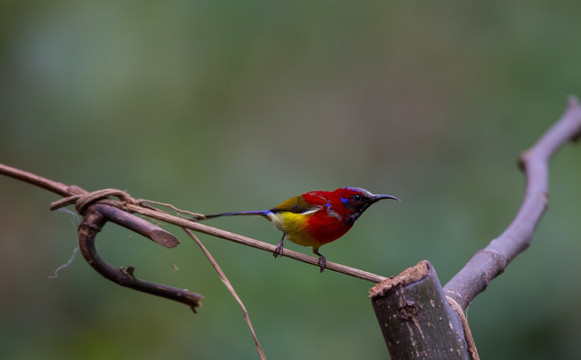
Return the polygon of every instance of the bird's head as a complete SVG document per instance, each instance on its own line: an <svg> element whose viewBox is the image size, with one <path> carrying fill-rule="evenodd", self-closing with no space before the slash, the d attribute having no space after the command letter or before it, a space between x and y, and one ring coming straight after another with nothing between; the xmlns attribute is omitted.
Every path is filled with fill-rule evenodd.
<svg viewBox="0 0 581 360"><path fill-rule="evenodd" d="M397 197L391 195L379 194L374 194L365 189L354 187L346 187L337 189L333 193L339 198L347 213L349 220L353 222L358 219L359 216L374 203L380 200L389 199L400 201Z"/></svg>

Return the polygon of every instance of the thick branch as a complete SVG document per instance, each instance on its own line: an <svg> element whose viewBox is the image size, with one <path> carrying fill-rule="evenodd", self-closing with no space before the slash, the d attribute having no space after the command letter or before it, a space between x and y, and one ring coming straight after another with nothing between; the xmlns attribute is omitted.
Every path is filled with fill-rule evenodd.
<svg viewBox="0 0 581 360"><path fill-rule="evenodd" d="M108 220L150 239L160 245L167 248L173 248L175 247L180 243L174 235L143 219L132 214L112 206L104 204L95 204L94 209L101 214L105 215Z"/></svg>
<svg viewBox="0 0 581 360"><path fill-rule="evenodd" d="M581 108L575 99L571 99L568 109L559 121L541 137L531 149L523 153L520 158L521 167L525 172L527 184L524 200L515 218L508 228L484 249L479 251L465 266L444 288L447 300L445 298L434 272L429 263L423 262L395 277L375 286L370 292L372 303L392 359L439 358L452 358L467 359L466 344L473 360L479 357L466 319L463 312L474 297L485 289L489 282L503 271L511 260L530 245L533 233L547 206L548 172L548 162L554 153L567 141L577 139L581 134ZM459 331L458 320L462 321L463 333ZM459 351L446 353L446 349L456 349ZM447 323L453 331L448 333Z"/></svg>
<svg viewBox="0 0 581 360"><path fill-rule="evenodd" d="M464 335L463 326L458 316L449 305L434 269L428 261L422 261L417 265L406 270L397 276L374 286L370 291L370 296L375 313L379 323L392 360L407 359L449 359L468 360L470 357Z"/></svg>
<svg viewBox="0 0 581 360"><path fill-rule="evenodd" d="M88 207L83 220L79 227L79 245L82 253L88 263L99 273L104 277L122 286L186 304L195 312L195 308L199 306L203 296L186 290L141 280L134 276L134 268L117 268L106 263L99 255L95 247L95 238L97 234L109 220L130 228L140 228L139 233L157 242L160 238L167 248L177 245L177 239L172 241L173 236L161 229L149 224L148 230L144 230L143 224L148 222L135 216L108 205L102 204L98 204Z"/></svg>
<svg viewBox="0 0 581 360"><path fill-rule="evenodd" d="M487 247L477 252L469 262L444 287L446 294L466 309L474 297L484 290L492 279L499 275L516 256L530 245L534 231L546 209L548 200L548 162L555 152L568 141L577 139L581 134L581 107L575 98L571 98L568 107L560 120L551 127L538 141L532 148L521 154L519 163L524 171L527 181L526 191L522 205L509 227L497 238L491 241Z"/></svg>

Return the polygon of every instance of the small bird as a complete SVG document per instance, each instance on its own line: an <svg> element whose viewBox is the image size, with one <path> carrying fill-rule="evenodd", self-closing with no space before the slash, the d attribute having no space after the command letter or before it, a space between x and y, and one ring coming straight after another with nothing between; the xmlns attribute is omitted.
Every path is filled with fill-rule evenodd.
<svg viewBox="0 0 581 360"><path fill-rule="evenodd" d="M327 260L319 251L320 247L341 237L352 227L355 222L369 206L380 200L389 199L400 201L397 197L390 195L374 194L364 189L356 187L344 187L331 191L311 191L289 199L269 210L231 212L200 216L193 220L201 220L225 216L244 215L256 215L261 216L272 222L276 228L282 231L283 235L273 254L275 258L283 255L283 242L285 238L296 244L312 247L313 253L319 256L318 264L322 273L325 268Z"/></svg>

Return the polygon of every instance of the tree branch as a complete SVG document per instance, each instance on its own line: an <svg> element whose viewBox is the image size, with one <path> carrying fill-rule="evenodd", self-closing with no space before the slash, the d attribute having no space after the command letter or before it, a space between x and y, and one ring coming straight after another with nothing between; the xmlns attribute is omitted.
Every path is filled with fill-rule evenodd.
<svg viewBox="0 0 581 360"><path fill-rule="evenodd" d="M131 213L137 213L172 224L255 248L273 253L277 246L271 244L202 224L177 216L170 215L166 212L147 204L151 203L168 207L179 213L192 214L186 211L180 210L170 205L142 199L134 199L125 192L113 189L104 189L89 193L85 190L75 185L70 186L44 178L35 174L1 164L0 165L0 173L43 188L68 198L63 199L53 203L52 209L75 203L78 212L83 213L84 208L93 202L110 205ZM332 262L327 262L326 269L376 283L383 281L386 277ZM317 257L311 256L292 250L284 249L283 255L290 258L319 267ZM107 198L112 195L120 197L122 201Z"/></svg>
<svg viewBox="0 0 581 360"><path fill-rule="evenodd" d="M203 296L186 290L141 280L134 276L135 269L131 266L127 268L116 268L105 262L99 255L95 246L95 238L108 220L131 229L139 229L138 233L158 243L160 238L163 246L172 248L178 244L177 239L172 235L140 218L111 206L103 204L90 205L85 214L83 220L79 226L79 245L82 253L87 262L100 274L104 277L122 286L143 292L186 304L196 313L195 307L199 307Z"/></svg>
<svg viewBox="0 0 581 360"><path fill-rule="evenodd" d="M558 122L553 125L538 141L533 147L522 153L519 159L519 165L525 173L527 184L523 202L511 225L497 238L492 240L486 248L479 251L468 262L444 287L446 295L454 299L464 310L468 307L473 298L485 289L492 279L502 273L510 262L530 245L534 231L546 209L548 201L548 162L556 151L568 141L577 140L581 135L581 107L575 98L571 96L567 109Z"/></svg>
<svg viewBox="0 0 581 360"><path fill-rule="evenodd" d="M374 307L389 347L406 337L400 334L393 338L393 329L385 330L387 326L399 326L399 330L410 332L415 338L398 352L397 358L411 358L412 352L433 350L441 339L438 335L431 337L424 337L432 327L442 334L446 329L436 322L441 319L423 311L437 305L439 313L450 322L442 322L452 327L454 332L448 340L460 358L465 358L467 349L473 358L478 356L473 342L466 345L459 333L457 320L444 300L446 296L463 318L461 311L466 309L474 297L484 290L492 279L499 275L515 257L529 246L534 232L547 207L548 197L548 162L557 150L567 142L581 138L581 107L575 98L571 98L567 109L560 120L547 131L532 148L522 153L519 159L519 163L526 176L527 182L523 203L509 227L485 248L477 252L468 262L446 285L442 291L434 271L428 263L421 263L416 266L421 276L407 277L404 271L397 278L388 278L328 261L326 269L335 271L377 283L388 280L372 291ZM90 193L76 186L70 186L44 178L34 174L0 164L0 173L46 189L67 198L53 204L53 209L73 203L84 218L79 228L79 240L83 254L87 260L100 274L121 285L188 304L194 309L199 303L201 296L187 291L136 279L133 275L133 268L116 268L109 265L100 258L94 246L95 234L110 220L139 233L166 247L172 247L178 244L174 236L130 213L138 213L152 218L270 252L274 252L274 245L215 228L173 215L149 205L153 203L169 207L181 214L187 213L170 205L134 199L122 190L106 189ZM283 255L318 267L318 258L285 249ZM464 334L469 333L467 322L463 319ZM109 196L116 196L121 200L114 200ZM396 323L386 326L392 319Z"/></svg>
<svg viewBox="0 0 581 360"><path fill-rule="evenodd" d="M0 173L18 180L37 186L62 196L69 196L73 195L70 190L68 185L42 177L33 173L22 170L2 164L0 164Z"/></svg>
<svg viewBox="0 0 581 360"><path fill-rule="evenodd" d="M554 153L567 141L578 139L581 134L581 107L575 99L571 98L567 109L561 119L550 128L530 150L523 152L520 157L520 164L526 175L527 183L524 199L520 209L510 226L497 238L491 241L485 249L478 251L462 270L451 279L442 291L436 276L429 263L423 262L382 283L378 284L370 290L370 297L387 345L393 360L434 358L467 359L478 360L479 356L464 312L473 298L485 289L490 281L504 271L509 262L530 245L533 233L547 207L548 175L548 162Z"/></svg>
<svg viewBox="0 0 581 360"><path fill-rule="evenodd" d="M415 266L407 269L397 276L374 286L369 293L370 297L392 360L407 359L446 359L469 360L468 346L464 338L463 325L455 311L449 306L433 266L429 262L424 260Z"/></svg>

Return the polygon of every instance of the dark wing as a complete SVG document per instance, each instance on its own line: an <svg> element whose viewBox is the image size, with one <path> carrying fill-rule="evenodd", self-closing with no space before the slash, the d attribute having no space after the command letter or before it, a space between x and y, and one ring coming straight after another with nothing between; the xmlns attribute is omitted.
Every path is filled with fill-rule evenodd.
<svg viewBox="0 0 581 360"><path fill-rule="evenodd" d="M294 213L300 213L313 212L318 210L322 207L318 205L313 205L308 203L303 196L297 196L287 200L282 203L271 209L272 212L279 212L286 211Z"/></svg>

